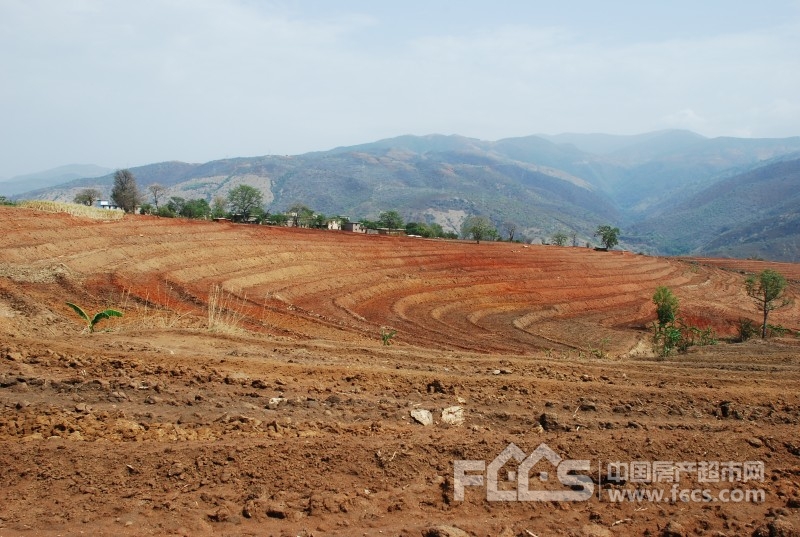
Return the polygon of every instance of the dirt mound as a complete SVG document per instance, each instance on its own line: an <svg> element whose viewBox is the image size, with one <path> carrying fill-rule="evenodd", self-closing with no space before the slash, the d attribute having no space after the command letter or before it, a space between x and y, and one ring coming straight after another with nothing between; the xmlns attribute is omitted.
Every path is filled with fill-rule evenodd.
<svg viewBox="0 0 800 537"><path fill-rule="evenodd" d="M0 263L0 535L381 535L749 535L772 528L800 528L800 395L800 351L796 337L703 347L663 362L651 357L648 326L656 317L650 299L656 286L668 285L680 299L683 316L732 336L739 317L759 318L744 290L742 271L756 271L770 264L739 265L723 260L678 260L576 248L442 241L138 217L109 222L3 207ZM543 456L530 475L528 490L547 493L532 501L519 501L516 465L529 456ZM66 300L94 313L110 306L124 312L124 318L103 320L88 334ZM772 323L800 329L800 304L773 312ZM491 462L506 452L509 458L497 475L501 501L490 501ZM483 473L474 465L461 500L456 461L484 462ZM610 479L622 467L659 473L659 480ZM796 265L780 265L794 297L798 295ZM589 470L561 474L561 461L588 461ZM433 424L423 426L413 416L428 410ZM381 334L390 328L398 333L384 345ZM585 498L547 494L589 491Z"/></svg>

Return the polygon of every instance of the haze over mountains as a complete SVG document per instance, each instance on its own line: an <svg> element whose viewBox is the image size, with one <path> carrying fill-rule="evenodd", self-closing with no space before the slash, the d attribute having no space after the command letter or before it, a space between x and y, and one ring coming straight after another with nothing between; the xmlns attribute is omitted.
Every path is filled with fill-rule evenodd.
<svg viewBox="0 0 800 537"><path fill-rule="evenodd" d="M43 189L77 179L91 177L99 177L113 172L114 170L91 164L71 164L40 172L17 176L0 181L0 195L13 196L37 189Z"/></svg>
<svg viewBox="0 0 800 537"><path fill-rule="evenodd" d="M707 138L692 132L675 130L628 136L585 134L543 135L488 141L452 135L402 136L360 145L294 156L267 156L219 160L201 164L167 162L131 168L142 190L155 181L168 188L168 196L211 199L242 183L262 189L267 210L278 213L299 202L325 214L374 219L383 210L397 209L407 221L437 222L446 229L457 230L465 217L474 213L489 216L503 236L509 223L517 227L516 237L535 242L548 241L557 230L576 235L579 244L598 244L593 232L599 224L612 224L622 229L621 246L646 253L710 255L800 261L800 137L773 139ZM21 194L15 197L71 201L78 190L91 187L110 193L112 174L78 179ZM6 183L0 183L0 195L16 194L5 189Z"/></svg>

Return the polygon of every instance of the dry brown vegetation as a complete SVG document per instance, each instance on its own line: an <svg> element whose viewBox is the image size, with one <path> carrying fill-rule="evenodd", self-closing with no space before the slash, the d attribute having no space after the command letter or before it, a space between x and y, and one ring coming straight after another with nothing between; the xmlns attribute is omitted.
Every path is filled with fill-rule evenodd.
<svg viewBox="0 0 800 537"><path fill-rule="evenodd" d="M124 212L120 210L113 210L103 209L96 207L83 205L75 203L68 203L40 200L26 200L18 203L17 207L33 209L46 212L64 213L81 217L102 220L118 220L123 218Z"/></svg>
<svg viewBox="0 0 800 537"><path fill-rule="evenodd" d="M730 338L740 317L759 318L744 289L742 272L774 267L790 279L789 295L800 295L798 266L751 261L669 259L587 249L379 237L344 233L127 216L112 222L0 206L4 232L0 238L0 478L0 534L187 535L448 535L434 526L455 526L473 535L671 535L665 526L687 535L751 535L761 526L800 528L800 396L800 350L798 337L696 348L662 362L652 355L648 325L656 318L651 296L658 285L669 286L680 299L684 317ZM765 461L764 503L723 503L487 502L482 487L471 488L462 503L453 499L453 460L493 460L511 441L528 453L544 442L565 458L601 461L664 460ZM96 334L86 334L65 301L77 302L93 312L110 306L126 316L104 321ZM772 314L773 323L800 330L799 303ZM463 426L444 425L439 418L442 409L457 405L465 409ZM425 428L409 417L416 407L432 410L436 423ZM390 346L381 344L383 328L398 330Z"/></svg>

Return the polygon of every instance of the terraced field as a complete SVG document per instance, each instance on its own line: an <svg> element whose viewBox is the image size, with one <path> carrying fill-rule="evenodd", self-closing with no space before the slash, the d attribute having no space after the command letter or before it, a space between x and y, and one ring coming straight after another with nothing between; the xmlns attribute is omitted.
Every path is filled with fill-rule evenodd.
<svg viewBox="0 0 800 537"><path fill-rule="evenodd" d="M740 274L712 269L711 262L656 258L623 252L597 252L591 249L497 243L480 244L267 227L255 227L141 217L121 224L86 220L84 225L73 226L69 216L14 210L14 224L0 240L5 268L15 280L58 274L70 293L63 296L95 307L134 304L131 319L145 325L154 308L181 313L189 325L207 315L209 294L219 286L229 313L248 329L267 334L337 341L364 342L378 338L382 326L399 330L396 341L433 348L523 354L547 349L588 351L603 346L615 356L639 349L636 343L648 337L646 326L655 318L650 298L657 285L668 285L683 300L685 314L704 319L724 335L730 335L739 316L758 317L744 291ZM789 325L800 311L795 307L774 314Z"/></svg>
<svg viewBox="0 0 800 537"><path fill-rule="evenodd" d="M687 535L747 535L780 523L799 527L800 339L791 334L767 342L727 343L741 317L760 318L743 288L744 272L774 267L790 278L789 296L800 296L798 265L751 261L657 258L625 252L502 243L475 243L139 217L102 221L0 206L0 432L3 490L0 494L0 536L21 534L172 535L461 535L659 535L669 521ZM594 460L767 460L766 501L744 505L608 502L491 503L479 487L462 503L453 498L453 460L494 458L511 441L529 452L543 442L566 457ZM724 342L663 361L652 356L649 327L656 316L650 298L658 285L668 285L680 299L682 315L701 328L712 327ZM101 321L99 333L87 334L66 300L93 312L109 307L123 311L123 318ZM771 322L800 331L800 302L772 313ZM409 412L423 407L434 412L434 425L420 426ZM456 405L465 422L447 425L438 414ZM397 330L390 346L382 344L381 332Z"/></svg>

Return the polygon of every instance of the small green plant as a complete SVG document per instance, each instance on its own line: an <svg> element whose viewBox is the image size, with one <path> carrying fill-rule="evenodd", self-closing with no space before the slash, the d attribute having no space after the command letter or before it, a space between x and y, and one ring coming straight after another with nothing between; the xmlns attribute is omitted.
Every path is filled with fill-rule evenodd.
<svg viewBox="0 0 800 537"><path fill-rule="evenodd" d="M668 357L675 349L679 352L687 352L690 347L695 345L702 346L717 344L718 340L713 328L709 327L702 329L688 324L679 316L679 301L668 287L659 286L653 296L652 301L656 306L657 322L653 323L653 343L654 349L661 357Z"/></svg>
<svg viewBox="0 0 800 537"><path fill-rule="evenodd" d="M600 359L604 359L608 358L607 347L611 341L611 337L604 337L599 341L597 349L593 347L589 350L595 357Z"/></svg>
<svg viewBox="0 0 800 537"><path fill-rule="evenodd" d="M673 350L681 348L682 336L681 330L673 324L663 325L654 323L654 327L653 344L659 355L663 357L669 356Z"/></svg>
<svg viewBox="0 0 800 537"><path fill-rule="evenodd" d="M767 324L767 331L768 337L784 337L787 333L791 333L791 330L785 327L779 325Z"/></svg>
<svg viewBox="0 0 800 537"><path fill-rule="evenodd" d="M381 336L383 345L388 346L392 344L392 339L397 335L397 331L393 329L387 329L383 328L381 331Z"/></svg>
<svg viewBox="0 0 800 537"><path fill-rule="evenodd" d="M675 322L679 306L678 298L674 295L670 289L664 286L659 286L654 293L652 300L656 307L656 311L658 319L659 325L663 326Z"/></svg>
<svg viewBox="0 0 800 537"><path fill-rule="evenodd" d="M87 329L89 333L94 332L95 327L101 320L113 317L121 317L124 315L117 310L109 309L96 313L92 318L80 307L73 303L67 302L66 304L72 308L79 316L87 322Z"/></svg>
<svg viewBox="0 0 800 537"><path fill-rule="evenodd" d="M746 318L739 318L737 328L738 333L737 340L739 342L744 342L758 335L759 333L759 328L753 320Z"/></svg>

